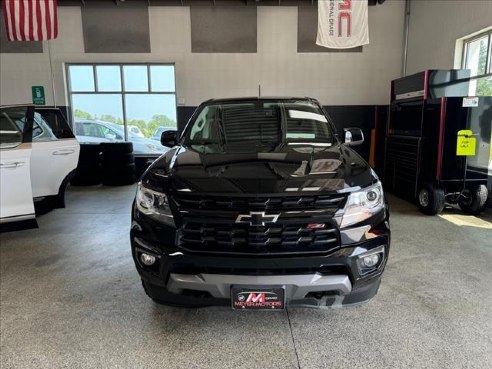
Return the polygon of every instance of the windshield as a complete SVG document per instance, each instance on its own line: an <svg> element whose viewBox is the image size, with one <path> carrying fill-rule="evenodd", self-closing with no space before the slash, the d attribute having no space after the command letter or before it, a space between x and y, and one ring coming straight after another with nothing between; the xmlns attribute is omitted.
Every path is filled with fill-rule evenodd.
<svg viewBox="0 0 492 369"><path fill-rule="evenodd" d="M288 100L283 101L255 100L256 101L224 102L204 106L197 116L187 128L184 137L184 145L191 145L214 146L214 152L219 148L229 151L253 151L264 150L269 148L273 149L281 144L302 144L315 143L330 146L334 141L334 135L325 115L315 103L303 100L302 101Z"/></svg>

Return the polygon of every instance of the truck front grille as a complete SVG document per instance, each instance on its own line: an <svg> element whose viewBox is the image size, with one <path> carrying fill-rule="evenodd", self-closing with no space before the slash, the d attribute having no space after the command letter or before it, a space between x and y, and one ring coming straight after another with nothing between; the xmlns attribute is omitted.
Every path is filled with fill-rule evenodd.
<svg viewBox="0 0 492 369"><path fill-rule="evenodd" d="M264 226L251 226L247 224L224 224L189 222L185 221L178 232L178 245L189 252L204 253L218 253L252 255L264 255L320 253L325 253L337 248L340 244L338 230L330 223L325 223L324 228L312 229L308 228L308 224L281 224L277 223Z"/></svg>

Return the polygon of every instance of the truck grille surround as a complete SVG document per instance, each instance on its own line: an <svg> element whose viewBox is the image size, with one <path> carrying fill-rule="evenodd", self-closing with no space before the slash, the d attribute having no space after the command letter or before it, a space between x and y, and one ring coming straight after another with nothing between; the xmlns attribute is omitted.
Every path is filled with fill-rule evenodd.
<svg viewBox="0 0 492 369"><path fill-rule="evenodd" d="M339 195L266 197L227 197L211 196L206 198L180 194L172 197L179 210L180 216L177 235L178 246L187 252L206 254L231 254L251 256L306 254L325 254L340 247L340 237L338 229L332 219L334 214L345 203L346 195ZM255 225L248 222L236 223L238 216L251 212L263 212L267 214L279 214L278 221Z"/></svg>

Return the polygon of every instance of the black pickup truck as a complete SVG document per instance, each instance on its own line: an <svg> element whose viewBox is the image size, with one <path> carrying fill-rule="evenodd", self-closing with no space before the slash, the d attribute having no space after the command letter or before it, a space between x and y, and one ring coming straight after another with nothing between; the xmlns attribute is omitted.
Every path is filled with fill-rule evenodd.
<svg viewBox="0 0 492 369"><path fill-rule="evenodd" d="M180 137L173 131L164 132L161 139L163 144L172 148L149 167L139 184L132 212L131 241L133 258L147 294L156 302L175 306L196 307L229 303L235 309L281 309L287 306L338 307L366 302L377 293L388 256L390 241L388 208L380 181L368 164L348 146L360 144L364 138L361 130L356 128L346 129L342 143L331 120L316 100L305 98L242 98L209 100L198 107Z"/></svg>

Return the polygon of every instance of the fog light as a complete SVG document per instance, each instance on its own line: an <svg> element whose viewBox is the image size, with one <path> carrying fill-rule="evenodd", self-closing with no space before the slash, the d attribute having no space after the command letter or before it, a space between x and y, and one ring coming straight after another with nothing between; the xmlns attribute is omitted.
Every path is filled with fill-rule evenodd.
<svg viewBox="0 0 492 369"><path fill-rule="evenodd" d="M140 260L144 265L149 266L150 266L154 264L156 260L156 257L145 253L142 253L140 256Z"/></svg>
<svg viewBox="0 0 492 369"><path fill-rule="evenodd" d="M364 266L370 268L376 266L379 262L380 258L379 254L374 254L367 256L363 257L362 261Z"/></svg>

